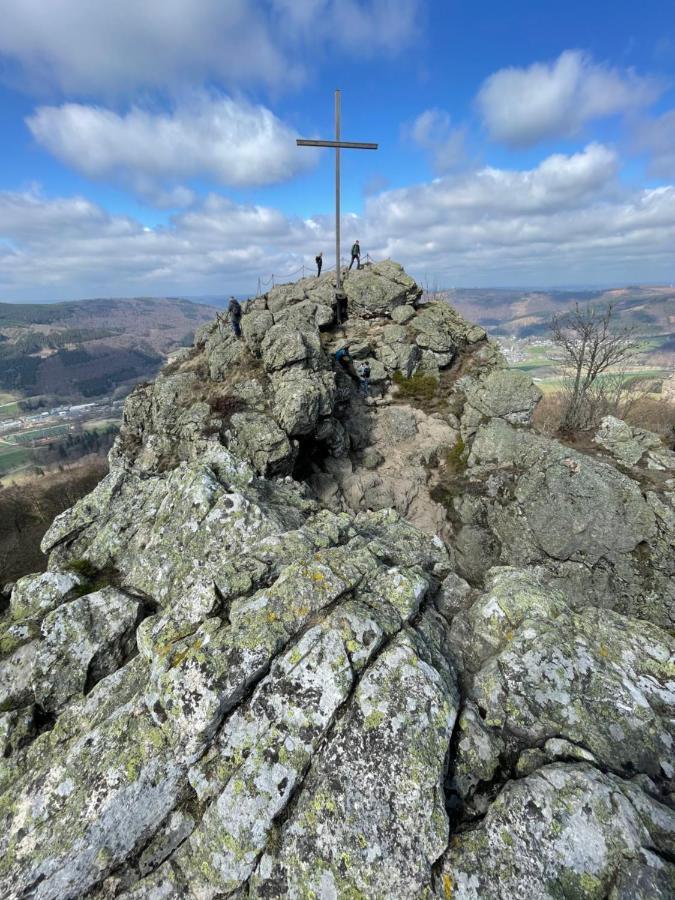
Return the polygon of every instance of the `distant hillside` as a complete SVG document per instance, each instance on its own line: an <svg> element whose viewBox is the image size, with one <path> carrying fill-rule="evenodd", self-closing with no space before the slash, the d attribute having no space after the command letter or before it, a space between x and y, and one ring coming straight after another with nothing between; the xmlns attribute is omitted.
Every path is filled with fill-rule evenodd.
<svg viewBox="0 0 675 900"><path fill-rule="evenodd" d="M196 328L214 318L215 308L181 299L136 298L127 300L105 299L48 304L18 304L0 303L0 391L7 391L17 398L43 395L71 399L91 398L112 392L117 388L154 375L168 353L191 342Z"/></svg>
<svg viewBox="0 0 675 900"><path fill-rule="evenodd" d="M603 305L613 303L622 324L634 324L643 335L675 336L675 289L669 287L635 286L608 290L588 291L529 291L500 289L456 289L439 292L464 315L486 327L493 334L506 336L525 337L544 335L548 332L548 323L552 315L573 307L575 303Z"/></svg>

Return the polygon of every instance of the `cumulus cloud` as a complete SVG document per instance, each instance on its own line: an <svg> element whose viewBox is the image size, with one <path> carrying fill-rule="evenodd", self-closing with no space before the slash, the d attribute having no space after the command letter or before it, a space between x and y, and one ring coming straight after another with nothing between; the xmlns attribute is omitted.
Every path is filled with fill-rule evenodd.
<svg viewBox="0 0 675 900"><path fill-rule="evenodd" d="M415 38L419 0L292 0L246 0L116 0L110 3L87 0L0 0L0 54L12 61L20 74L33 87L44 87L91 96L134 91L139 88L174 88L184 83L195 84L216 80L229 86L259 83L275 87L297 84L306 74L297 60L299 44L310 37L317 54L327 45L361 56L394 51Z"/></svg>
<svg viewBox="0 0 675 900"><path fill-rule="evenodd" d="M623 187L617 176L617 157L604 146L592 144L579 154L551 156L534 169L521 171L487 168L383 193L367 201L363 216L345 214L342 233L359 237L364 250L377 259L391 255L419 279L429 278L441 285L526 285L669 280L672 276L672 249L675 244L675 186L646 190ZM329 258L333 237L332 217L293 218L272 207L240 204L212 194L198 206L171 217L166 225L149 229L133 218L113 215L82 198L47 198L34 192L0 194L0 298L5 299L46 299L104 295L255 292L258 278L274 273L277 280L311 262L317 249L323 247Z"/></svg>
<svg viewBox="0 0 675 900"><path fill-rule="evenodd" d="M418 146L430 155L435 170L440 173L447 172L464 161L466 153L465 149L466 133L466 128L453 128L449 114L439 109L429 109L420 114L409 127L404 130L407 136Z"/></svg>
<svg viewBox="0 0 675 900"><path fill-rule="evenodd" d="M272 84L299 78L299 69L283 54L260 9L261 5L241 0L163 0L117 0L113 3L92 3L87 0L50 0L47 9L43 0L0 0L0 52L17 63L29 82L87 94L132 90L140 86L164 87L179 84L185 80L199 82L210 77L236 83L257 82Z"/></svg>
<svg viewBox="0 0 675 900"><path fill-rule="evenodd" d="M536 63L526 68L505 68L491 75L482 85L477 96L477 104L483 120L492 138L514 146L526 146L548 138L574 136L589 121L646 107L657 99L663 87L654 79L637 75L633 70L621 70L597 63L580 51L566 51L552 64Z"/></svg>
<svg viewBox="0 0 675 900"><path fill-rule="evenodd" d="M671 110L656 119L641 121L635 129L634 145L636 150L647 153L649 158L648 163L649 174L663 178L675 177L675 110Z"/></svg>
<svg viewBox="0 0 675 900"><path fill-rule="evenodd" d="M170 112L155 113L136 108L123 115L104 108L71 103L56 107L41 107L26 122L38 142L61 160L87 176L95 178L116 177L146 196L167 197L163 205L185 204L193 198L181 187L166 188L167 183L199 177L212 179L221 184L239 187L264 185L285 180L316 162L315 151L298 152L295 142L296 134L264 107L251 105L225 97L213 97L200 94Z"/></svg>

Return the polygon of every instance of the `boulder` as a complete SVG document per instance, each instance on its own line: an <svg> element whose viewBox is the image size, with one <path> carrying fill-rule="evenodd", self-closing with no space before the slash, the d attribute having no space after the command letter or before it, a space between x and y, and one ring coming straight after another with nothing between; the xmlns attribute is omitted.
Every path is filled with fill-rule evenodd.
<svg viewBox="0 0 675 900"><path fill-rule="evenodd" d="M462 420L465 426L477 425L481 419L501 418L514 425L531 425L533 412L542 395L540 391L526 374L512 369L498 369L487 373L478 379L467 382L465 390L466 404L470 409L466 409Z"/></svg>
<svg viewBox="0 0 675 900"><path fill-rule="evenodd" d="M608 451L621 463L626 466L633 466L644 459L648 468L664 470L669 469L675 470L675 453L667 449L659 436L644 429L632 427L621 420L611 416L606 416L602 421L599 429L595 436L594 441Z"/></svg>
<svg viewBox="0 0 675 900"><path fill-rule="evenodd" d="M269 373L297 364L308 366L311 359L320 354L320 346L317 333L284 324L275 324L268 331L261 343L261 349L264 366Z"/></svg>
<svg viewBox="0 0 675 900"><path fill-rule="evenodd" d="M455 838L445 857L438 877L436 897L463 900L497 900L506 897L552 900L561 897L615 897L649 900L670 896L675 877L675 866L663 854L667 834L675 829L675 814L621 780L586 765L573 766L558 764L545 767L525 779L509 783L492 804L484 820Z"/></svg>
<svg viewBox="0 0 675 900"><path fill-rule="evenodd" d="M359 270L350 271L345 277L343 287L348 299L349 316L358 316L365 319L390 315L393 309L399 306L415 303L421 295L422 291L404 271L402 267L389 259L371 266L367 266Z"/></svg>

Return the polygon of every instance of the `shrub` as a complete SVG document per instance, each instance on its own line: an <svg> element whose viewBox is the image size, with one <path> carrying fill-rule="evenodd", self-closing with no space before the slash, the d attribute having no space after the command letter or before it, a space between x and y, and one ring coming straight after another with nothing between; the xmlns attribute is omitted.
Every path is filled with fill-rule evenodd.
<svg viewBox="0 0 675 900"><path fill-rule="evenodd" d="M396 371L393 376L393 382L397 385L399 396L412 400L423 401L428 401L432 400L436 393L439 384L438 379L431 375L420 372L414 373L411 377L406 378L401 371Z"/></svg>

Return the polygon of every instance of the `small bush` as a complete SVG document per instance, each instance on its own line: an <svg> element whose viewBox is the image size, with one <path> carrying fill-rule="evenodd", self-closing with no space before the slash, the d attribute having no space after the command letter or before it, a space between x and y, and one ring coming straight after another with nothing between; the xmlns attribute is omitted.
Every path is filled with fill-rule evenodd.
<svg viewBox="0 0 675 900"><path fill-rule="evenodd" d="M450 449L446 455L446 467L449 475L458 475L464 472L467 467L468 455L468 451L464 442L461 436L459 436L454 446Z"/></svg>
<svg viewBox="0 0 675 900"><path fill-rule="evenodd" d="M439 384L438 379L433 376L419 372L414 373L410 378L406 378L401 371L396 371L393 376L393 382L397 385L399 396L412 400L423 401L429 401L433 399L436 393Z"/></svg>

